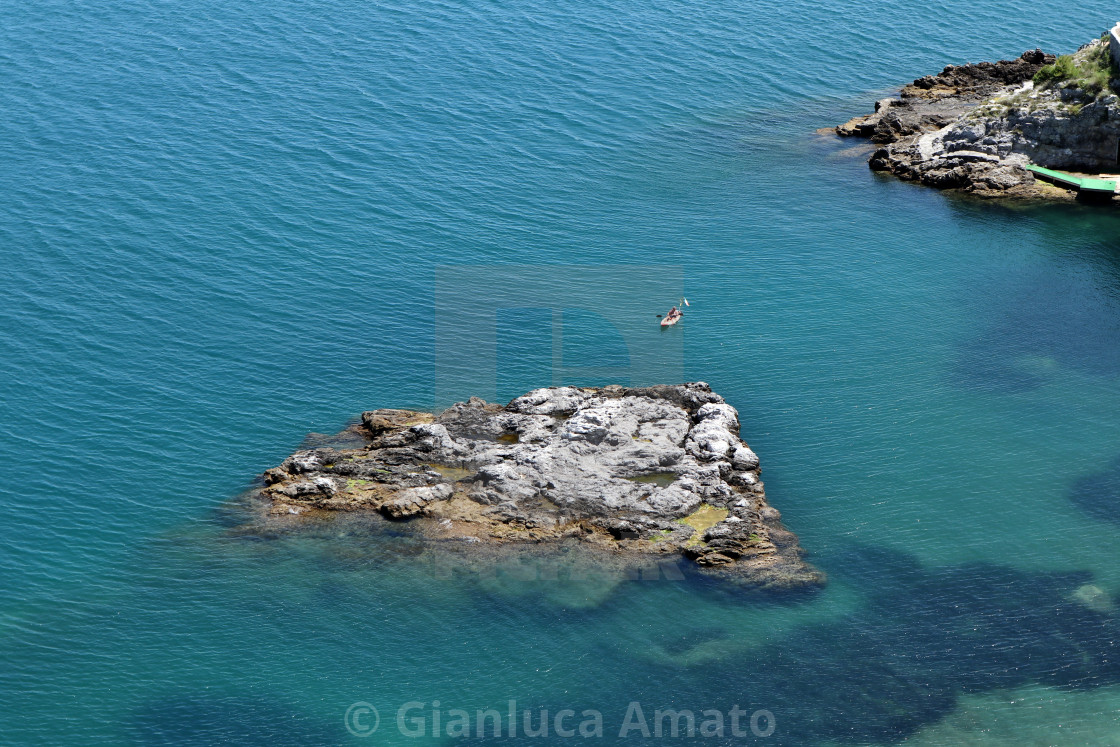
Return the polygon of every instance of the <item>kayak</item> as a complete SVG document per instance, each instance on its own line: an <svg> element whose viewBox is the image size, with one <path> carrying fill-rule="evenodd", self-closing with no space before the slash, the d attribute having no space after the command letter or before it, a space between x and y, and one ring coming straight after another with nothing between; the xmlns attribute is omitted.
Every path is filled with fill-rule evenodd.
<svg viewBox="0 0 1120 747"><path fill-rule="evenodd" d="M675 314L667 314L666 317L661 320L660 326L665 327L671 326L675 324L681 319L682 315L679 311Z"/></svg>

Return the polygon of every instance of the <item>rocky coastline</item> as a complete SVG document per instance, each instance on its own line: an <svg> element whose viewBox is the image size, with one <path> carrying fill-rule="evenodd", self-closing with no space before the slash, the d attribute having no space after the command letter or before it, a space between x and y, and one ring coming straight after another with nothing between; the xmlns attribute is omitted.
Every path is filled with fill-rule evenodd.
<svg viewBox="0 0 1120 747"><path fill-rule="evenodd" d="M384 409L367 412L332 445L299 450L261 476L263 484L249 495L253 519L248 531L297 526L330 515L364 513L418 536L424 545L462 549L573 544L621 558L687 558L698 571L769 589L811 588L823 584L824 575L803 560L798 538L781 524L779 512L767 503L757 455L740 439L738 412L703 382L671 386L537 389L500 406L473 397L440 413Z"/></svg>
<svg viewBox="0 0 1120 747"><path fill-rule="evenodd" d="M1110 52L1109 33L1068 55L1057 57L1037 49L1025 52L1015 60L946 66L939 74L922 77L903 87L897 97L876 101L874 113L856 117L833 129L841 137L865 138L878 146L868 159L870 169L935 188L958 190L981 197L1075 199L1077 193L1038 179L1026 166L1030 164L1085 176L1120 173L1120 80Z"/></svg>

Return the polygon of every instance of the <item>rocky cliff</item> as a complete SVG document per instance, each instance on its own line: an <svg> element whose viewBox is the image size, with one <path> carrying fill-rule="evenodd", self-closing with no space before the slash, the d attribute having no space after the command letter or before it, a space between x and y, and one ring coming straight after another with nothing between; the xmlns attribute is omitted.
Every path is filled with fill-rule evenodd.
<svg viewBox="0 0 1120 747"><path fill-rule="evenodd" d="M879 101L874 114L856 118L835 129L840 136L865 136L882 146L869 159L870 168L935 187L959 189L982 196L1052 197L1069 198L1073 194L1040 182L1024 166L1031 163L1048 168L1091 174L1120 171L1120 100L1114 92L1115 76L1107 35L1060 59L1034 49L1016 60L947 67L938 75L922 78L903 88L898 98Z"/></svg>
<svg viewBox="0 0 1120 747"><path fill-rule="evenodd" d="M265 486L256 492L260 521L309 519L326 512L375 512L432 540L464 544L579 542L620 554L686 556L704 570L767 587L813 586L823 582L822 575L802 560L798 539L781 525L779 512L767 503L757 455L740 439L738 413L704 383L671 386L589 389L569 387L535 390L502 406L473 398L438 414L400 410L380 410L363 413L361 424L352 428L353 448L324 447L299 451L263 475Z"/></svg>

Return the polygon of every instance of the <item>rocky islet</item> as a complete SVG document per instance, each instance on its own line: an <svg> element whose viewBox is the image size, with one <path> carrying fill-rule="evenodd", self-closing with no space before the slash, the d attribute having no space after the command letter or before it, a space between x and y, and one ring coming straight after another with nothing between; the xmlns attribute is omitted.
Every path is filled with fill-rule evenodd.
<svg viewBox="0 0 1120 747"><path fill-rule="evenodd" d="M300 450L262 475L265 484L252 494L257 528L295 524L331 512L368 512L405 525L432 546L489 547L496 545L543 546L571 542L621 557L687 557L701 571L768 588L814 587L823 583L823 575L803 560L798 538L781 524L779 512L767 503L757 455L740 439L738 412L703 383L635 388L612 386L597 388L558 387L534 390L502 406L473 397L437 414L407 410L372 410L344 434L350 444Z"/></svg>

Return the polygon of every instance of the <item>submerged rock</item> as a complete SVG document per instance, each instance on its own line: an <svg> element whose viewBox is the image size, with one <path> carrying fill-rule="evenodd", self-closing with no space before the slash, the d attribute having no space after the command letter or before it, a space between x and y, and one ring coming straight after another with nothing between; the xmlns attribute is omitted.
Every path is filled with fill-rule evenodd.
<svg viewBox="0 0 1120 747"><path fill-rule="evenodd" d="M1083 584L1076 589L1072 596L1073 600L1079 602L1092 611L1102 614L1110 614L1115 611L1115 604L1109 594L1098 586L1091 584Z"/></svg>
<svg viewBox="0 0 1120 747"><path fill-rule="evenodd" d="M349 430L366 441L356 449L323 447L298 451L263 475L266 486L257 491L261 526L277 521L309 521L327 511L366 511L404 522L434 544L477 545L578 542L620 554L664 556L684 555L705 571L775 588L820 585L824 575L803 561L798 539L781 524L779 512L767 503L757 455L740 439L738 413L703 382L673 386L537 389L502 406L471 397L439 414L383 409L362 414L362 424Z"/></svg>
<svg viewBox="0 0 1120 747"><path fill-rule="evenodd" d="M1024 166L1029 164L1092 175L1120 170L1120 100L1111 89L1108 43L1103 37L1060 59L1035 49L1014 60L947 67L936 76L925 76L902 88L899 98L876 102L874 114L858 117L836 128L837 135L866 137L882 146L870 156L869 168L937 188L962 190L981 196L1073 198L1074 194L1038 181Z"/></svg>

